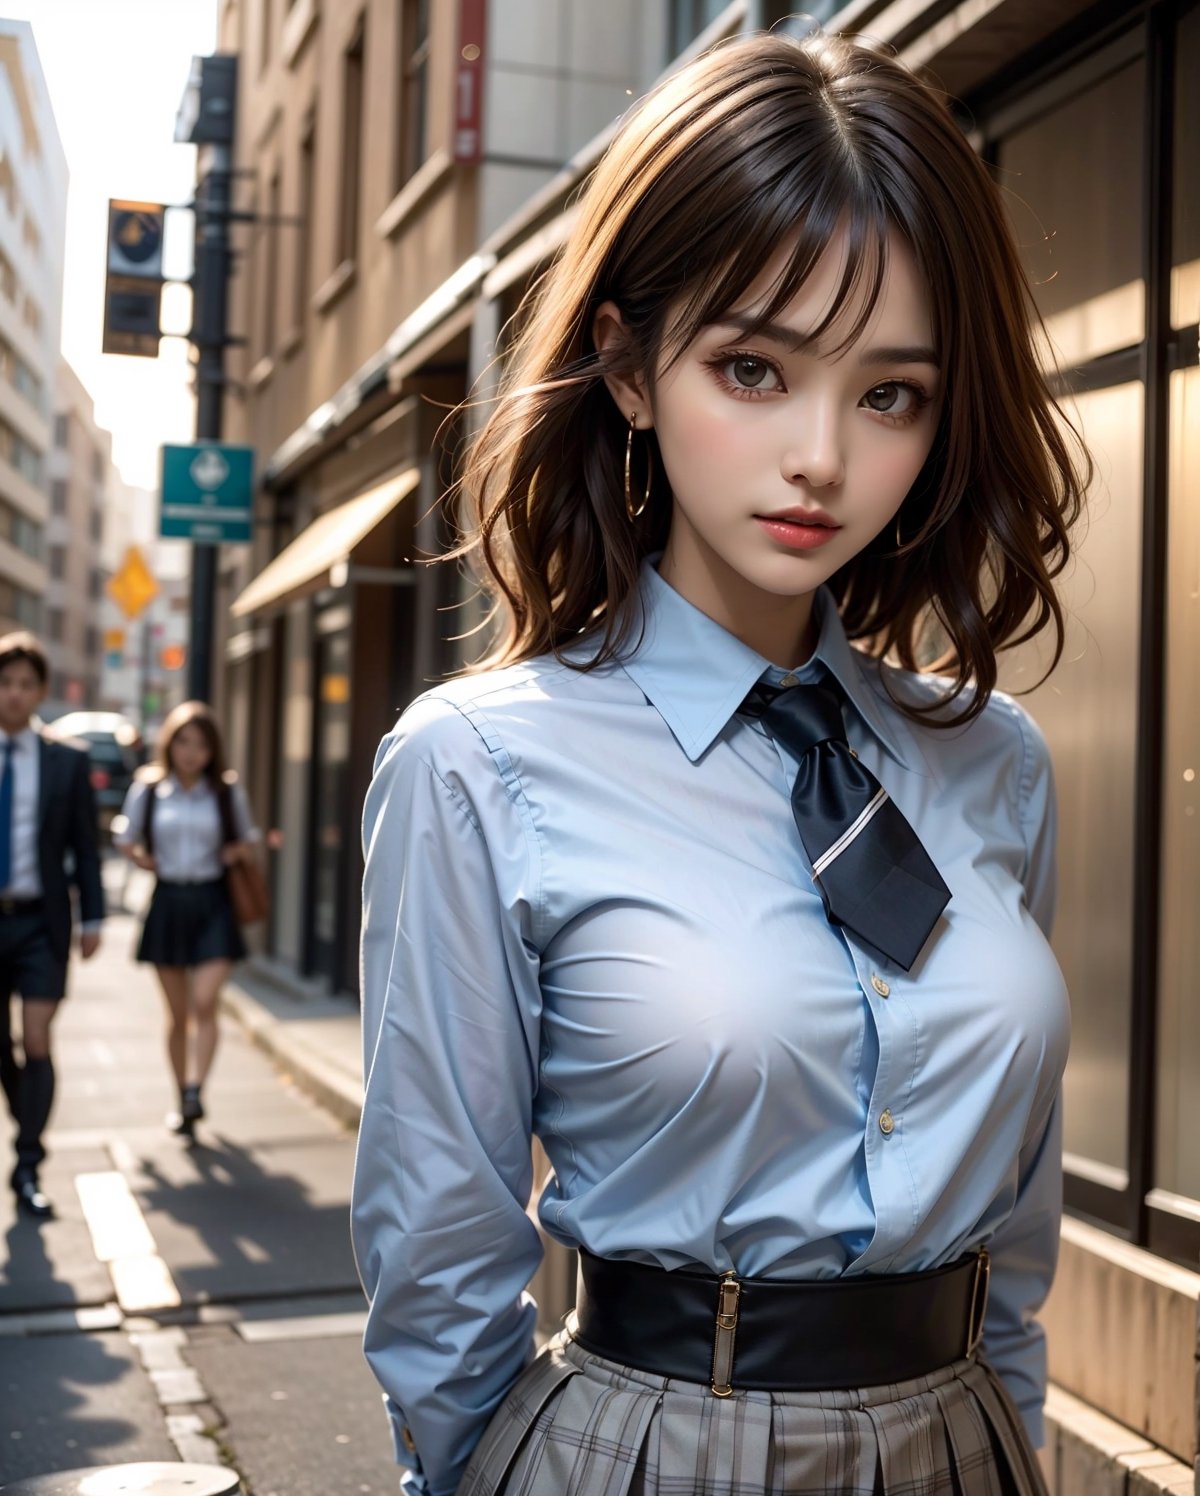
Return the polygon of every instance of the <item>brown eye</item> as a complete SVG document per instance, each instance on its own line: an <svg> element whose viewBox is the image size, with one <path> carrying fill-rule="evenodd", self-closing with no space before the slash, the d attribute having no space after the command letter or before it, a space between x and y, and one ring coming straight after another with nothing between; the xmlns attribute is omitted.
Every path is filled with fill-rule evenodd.
<svg viewBox="0 0 1200 1496"><path fill-rule="evenodd" d="M898 417L914 416L922 406L928 403L922 392L916 387L900 381L888 381L880 384L869 390L860 403L877 413Z"/></svg>
<svg viewBox="0 0 1200 1496"><path fill-rule="evenodd" d="M902 390L897 385L891 384L878 385L866 394L865 400L871 409L881 412L893 413L897 404Z"/></svg>
<svg viewBox="0 0 1200 1496"><path fill-rule="evenodd" d="M733 360L733 366L735 381L747 387L756 387L762 383L770 371L762 361L751 358L744 357Z"/></svg>

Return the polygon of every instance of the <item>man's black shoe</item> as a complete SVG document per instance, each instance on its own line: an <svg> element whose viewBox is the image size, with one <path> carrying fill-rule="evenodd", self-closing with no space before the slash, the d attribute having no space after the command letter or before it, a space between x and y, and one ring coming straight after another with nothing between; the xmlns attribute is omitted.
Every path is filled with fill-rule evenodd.
<svg viewBox="0 0 1200 1496"><path fill-rule="evenodd" d="M12 1181L18 1207L21 1212L36 1219L50 1219L55 1214L52 1202L39 1188L36 1178L25 1177Z"/></svg>

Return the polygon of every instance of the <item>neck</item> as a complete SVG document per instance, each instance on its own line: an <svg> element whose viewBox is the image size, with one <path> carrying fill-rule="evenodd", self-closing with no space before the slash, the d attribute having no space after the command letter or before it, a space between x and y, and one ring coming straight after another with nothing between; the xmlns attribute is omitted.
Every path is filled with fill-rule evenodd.
<svg viewBox="0 0 1200 1496"><path fill-rule="evenodd" d="M15 737L21 733L29 727L30 723L29 719L16 723L4 722L0 722L0 729L10 737Z"/></svg>
<svg viewBox="0 0 1200 1496"><path fill-rule="evenodd" d="M679 528L675 526L658 566L660 576L681 596L761 656L784 669L797 668L809 659L817 646L818 631L814 613L814 594L773 595L747 581L711 549L695 543L689 535L671 546Z"/></svg>
<svg viewBox="0 0 1200 1496"><path fill-rule="evenodd" d="M173 770L174 776L180 784L185 790L189 790L197 784L204 777L202 773L192 774L187 774L183 773L178 770Z"/></svg>

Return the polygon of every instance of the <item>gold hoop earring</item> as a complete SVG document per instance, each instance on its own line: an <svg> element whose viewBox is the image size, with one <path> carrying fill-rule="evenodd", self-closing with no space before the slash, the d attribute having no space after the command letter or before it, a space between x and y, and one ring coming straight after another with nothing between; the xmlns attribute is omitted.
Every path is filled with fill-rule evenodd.
<svg viewBox="0 0 1200 1496"><path fill-rule="evenodd" d="M646 509L650 497L652 481L652 458L647 446L647 473L645 489L641 503L638 507L634 508L631 484L631 472L633 439L636 426L636 412L630 414L626 447L624 471L624 493L626 512L631 523L637 519Z"/></svg>

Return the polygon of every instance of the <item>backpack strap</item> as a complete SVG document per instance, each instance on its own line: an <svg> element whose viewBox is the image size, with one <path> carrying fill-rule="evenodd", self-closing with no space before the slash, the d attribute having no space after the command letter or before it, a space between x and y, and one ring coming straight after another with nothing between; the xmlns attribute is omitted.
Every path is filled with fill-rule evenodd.
<svg viewBox="0 0 1200 1496"><path fill-rule="evenodd" d="M147 855L153 856L153 823L157 797L157 789L160 781L156 779L149 783L142 830L142 839Z"/></svg>
<svg viewBox="0 0 1200 1496"><path fill-rule="evenodd" d="M222 779L217 788L217 797L224 843L227 844L241 840L237 827L233 799L232 786L229 781Z"/></svg>

